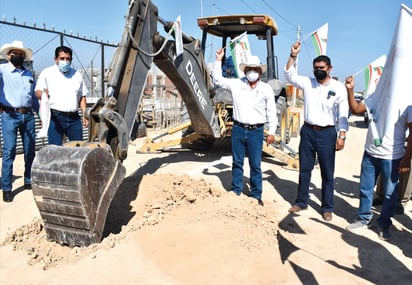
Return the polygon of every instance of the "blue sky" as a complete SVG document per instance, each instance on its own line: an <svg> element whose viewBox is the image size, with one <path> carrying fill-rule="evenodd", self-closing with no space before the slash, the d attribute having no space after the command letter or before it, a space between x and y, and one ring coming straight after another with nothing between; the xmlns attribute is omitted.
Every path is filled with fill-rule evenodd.
<svg viewBox="0 0 412 285"><path fill-rule="evenodd" d="M412 0L350 0L342 1L296 0L292 1L256 0L180 0L175 1L165 0L153 0L154 4L158 7L160 17L166 20L174 21L181 14L183 31L188 34L200 39L201 33L195 20L201 16L209 16L221 14L241 14L256 13L269 14L276 22L280 33L275 39L275 53L278 57L281 78L283 78L282 69L288 57L291 44L297 39L297 27L300 26L302 37L314 31L325 23L329 24L327 55L331 57L334 68L333 75L337 76L342 80L348 75L355 73L382 55L388 52L396 26L400 8L402 3L412 9ZM74 0L62 3L50 0L31 1L27 0L0 0L0 16L10 21L16 16L17 23L22 23L42 25L44 22L48 28L54 26L56 30L64 30L83 35L97 37L102 40L116 43L120 41L125 23L124 17L128 7L128 0ZM311 63L315 53L310 39L304 41L299 60L299 71L303 74L311 75L312 70ZM260 47L251 40L252 52L258 55L264 60ZM218 41L212 51L206 52L205 58L209 61L214 59L214 51L217 47ZM356 79L359 84L363 84L363 78L360 74Z"/></svg>

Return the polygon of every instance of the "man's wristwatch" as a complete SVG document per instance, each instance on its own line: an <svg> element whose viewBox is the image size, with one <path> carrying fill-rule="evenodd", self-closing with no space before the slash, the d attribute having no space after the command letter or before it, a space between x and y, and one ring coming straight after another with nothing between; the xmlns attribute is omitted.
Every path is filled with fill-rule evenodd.
<svg viewBox="0 0 412 285"><path fill-rule="evenodd" d="M337 138L344 140L345 141L346 140L346 136L340 136Z"/></svg>

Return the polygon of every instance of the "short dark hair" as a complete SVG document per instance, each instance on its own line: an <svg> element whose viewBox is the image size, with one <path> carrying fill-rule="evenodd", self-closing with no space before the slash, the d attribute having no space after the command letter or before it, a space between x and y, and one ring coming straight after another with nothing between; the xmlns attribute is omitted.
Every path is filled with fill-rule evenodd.
<svg viewBox="0 0 412 285"><path fill-rule="evenodd" d="M318 62L324 62L329 66L331 66L331 61L329 57L325 55L321 55L313 59L313 65Z"/></svg>
<svg viewBox="0 0 412 285"><path fill-rule="evenodd" d="M60 46L55 49L55 55L56 59L58 57L60 52L68 53L72 59L72 49L66 46Z"/></svg>

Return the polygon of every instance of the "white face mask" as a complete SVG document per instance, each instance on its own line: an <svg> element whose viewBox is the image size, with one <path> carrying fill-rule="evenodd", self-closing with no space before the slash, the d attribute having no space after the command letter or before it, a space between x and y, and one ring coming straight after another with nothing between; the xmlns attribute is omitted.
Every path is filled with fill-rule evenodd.
<svg viewBox="0 0 412 285"><path fill-rule="evenodd" d="M67 61L63 61L59 60L58 62L58 66L61 72L65 73L69 70L71 66L71 62Z"/></svg>
<svg viewBox="0 0 412 285"><path fill-rule="evenodd" d="M252 83L256 82L259 78L259 74L258 72L254 70L251 70L247 72L246 77L249 82Z"/></svg>

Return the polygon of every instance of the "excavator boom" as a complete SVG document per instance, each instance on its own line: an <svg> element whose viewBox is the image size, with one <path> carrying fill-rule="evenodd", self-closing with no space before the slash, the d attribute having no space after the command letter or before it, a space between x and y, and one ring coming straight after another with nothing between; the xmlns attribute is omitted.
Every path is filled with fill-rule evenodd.
<svg viewBox="0 0 412 285"><path fill-rule="evenodd" d="M150 0L130 1L126 24L119 46L115 53L109 73L108 94L96 102L85 115L89 118L89 129L87 141L70 142L60 146L49 145L41 149L37 154L32 167L32 176L33 194L42 218L48 239L71 246L86 246L101 240L108 209L115 194L126 173L125 169L121 162L127 158L129 139L134 137L132 132L136 121L137 111L146 83L148 72L154 62L170 77L177 87L186 105L191 106L188 110L195 133L192 137L220 138L219 123L213 111L213 102L209 95L212 89L199 41L184 34L184 53L177 56L174 41L162 37L156 29L159 21L167 31L172 31L173 22L167 22L159 18L157 8Z"/></svg>
<svg viewBox="0 0 412 285"><path fill-rule="evenodd" d="M148 0L132 1L127 15L127 21L121 41L113 59L109 77L109 94L98 100L90 110L85 114L89 120L89 129L87 141L68 142L62 146L48 145L41 149L37 154L32 167L32 182L34 198L43 220L47 239L71 246L84 246L101 241L108 210L114 196L126 174L125 168L121 163L127 156L128 146L132 130L135 123L140 98L146 83L147 74L153 62L153 38L157 31L157 8Z"/></svg>

